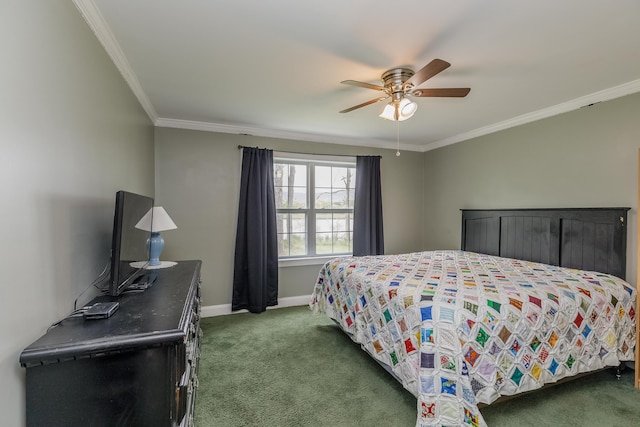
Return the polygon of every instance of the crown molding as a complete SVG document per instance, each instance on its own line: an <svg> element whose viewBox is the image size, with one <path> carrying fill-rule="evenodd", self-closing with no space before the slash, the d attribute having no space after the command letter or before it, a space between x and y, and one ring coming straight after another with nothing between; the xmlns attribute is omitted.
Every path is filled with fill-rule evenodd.
<svg viewBox="0 0 640 427"><path fill-rule="evenodd" d="M536 121L572 111L598 103L614 99L635 93L640 92L640 79L633 81L577 98L573 100L550 107L522 115L491 125L483 127L428 144L422 151L426 152L432 150L507 129Z"/></svg>
<svg viewBox="0 0 640 427"><path fill-rule="evenodd" d="M155 109L143 90L125 55L119 45L115 37L95 4L92 0L73 0L75 5L101 44L128 84L152 122L156 121L158 116Z"/></svg>
<svg viewBox="0 0 640 427"><path fill-rule="evenodd" d="M344 145L360 146L364 147L373 148L390 149L395 150L398 145L383 140L379 140L322 135L263 128L194 121L165 118L158 118L155 122L155 126L160 127L183 129L255 136L293 140ZM423 147L410 144L406 144L400 143L399 148L404 151L415 151L420 152L425 151Z"/></svg>

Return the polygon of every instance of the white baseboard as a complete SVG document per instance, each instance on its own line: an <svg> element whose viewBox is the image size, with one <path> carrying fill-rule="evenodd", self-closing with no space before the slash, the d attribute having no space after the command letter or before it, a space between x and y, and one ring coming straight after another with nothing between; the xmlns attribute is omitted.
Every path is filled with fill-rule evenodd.
<svg viewBox="0 0 640 427"><path fill-rule="evenodd" d="M205 306L201 307L201 317L211 317L223 315L242 313L247 313L248 310L231 311L232 304L221 304L223 305ZM311 300L311 295L304 295L300 296L282 298L278 299L278 305L267 307L267 309L274 309L287 307L308 305Z"/></svg>

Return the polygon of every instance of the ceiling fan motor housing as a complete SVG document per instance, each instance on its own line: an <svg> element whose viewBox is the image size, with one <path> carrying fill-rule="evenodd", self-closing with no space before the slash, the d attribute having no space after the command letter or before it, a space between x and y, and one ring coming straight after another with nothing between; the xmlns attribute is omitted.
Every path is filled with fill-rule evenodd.
<svg viewBox="0 0 640 427"><path fill-rule="evenodd" d="M392 97L393 101L398 102L401 100L406 91L411 88L404 88L404 83L415 74L414 71L408 68L396 68L385 71L380 78L383 80L386 91Z"/></svg>

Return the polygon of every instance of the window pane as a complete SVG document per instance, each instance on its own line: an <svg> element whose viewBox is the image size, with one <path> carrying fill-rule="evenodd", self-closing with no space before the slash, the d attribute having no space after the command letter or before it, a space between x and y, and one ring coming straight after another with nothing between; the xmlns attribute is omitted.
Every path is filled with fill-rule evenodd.
<svg viewBox="0 0 640 427"><path fill-rule="evenodd" d="M331 213L327 214L316 214L316 233L332 232L332 214Z"/></svg>
<svg viewBox="0 0 640 427"><path fill-rule="evenodd" d="M293 194L290 194L290 199L288 202L290 208L300 208L304 209L307 208L307 191L306 187L293 187Z"/></svg>
<svg viewBox="0 0 640 427"><path fill-rule="evenodd" d="M308 204L307 189L307 165L300 165L281 163L274 163L274 184L276 209L281 208L297 208L306 209Z"/></svg>
<svg viewBox="0 0 640 427"><path fill-rule="evenodd" d="M350 173L348 173L348 168L342 167L332 167L332 187L337 188L347 188L347 183L350 181L351 177Z"/></svg>
<svg viewBox="0 0 640 427"><path fill-rule="evenodd" d="M332 244L332 232L326 233L316 233L316 254L328 254L333 253Z"/></svg>
<svg viewBox="0 0 640 427"><path fill-rule="evenodd" d="M331 187L331 167L327 166L315 166L315 183L316 187Z"/></svg>
<svg viewBox="0 0 640 427"><path fill-rule="evenodd" d="M344 232L348 231L348 214L344 213L334 213L333 216L332 227L332 231L337 232Z"/></svg>
<svg viewBox="0 0 640 427"><path fill-rule="evenodd" d="M343 253L352 251L352 242L351 233L339 232L341 233L333 233L333 253Z"/></svg>
<svg viewBox="0 0 640 427"><path fill-rule="evenodd" d="M306 255L306 233L292 233L290 236L291 243L290 246L290 251L289 255L293 256L294 255Z"/></svg>
<svg viewBox="0 0 640 427"><path fill-rule="evenodd" d="M292 164L289 165L290 169L289 174L289 181L293 186L307 188L307 165L296 165Z"/></svg>
<svg viewBox="0 0 640 427"><path fill-rule="evenodd" d="M316 253L319 254L344 253L352 252L352 232L320 232L316 234Z"/></svg>
<svg viewBox="0 0 640 427"><path fill-rule="evenodd" d="M316 214L316 231L315 235L316 241L316 254L329 254L333 252L332 238L333 224L333 214L329 213L324 214Z"/></svg>
<svg viewBox="0 0 640 427"><path fill-rule="evenodd" d="M299 233L306 234L306 214L290 214L291 226L291 233Z"/></svg>
<svg viewBox="0 0 640 427"><path fill-rule="evenodd" d="M297 214L279 213L276 216L278 252L279 256L307 255L307 246L306 213Z"/></svg>
<svg viewBox="0 0 640 427"><path fill-rule="evenodd" d="M315 209L330 209L331 207L332 199L331 188L321 187L315 187Z"/></svg>
<svg viewBox="0 0 640 427"><path fill-rule="evenodd" d="M350 194L345 190L340 190L338 189L333 192L332 199L332 208L337 209L343 209L348 207L349 201L347 198Z"/></svg>

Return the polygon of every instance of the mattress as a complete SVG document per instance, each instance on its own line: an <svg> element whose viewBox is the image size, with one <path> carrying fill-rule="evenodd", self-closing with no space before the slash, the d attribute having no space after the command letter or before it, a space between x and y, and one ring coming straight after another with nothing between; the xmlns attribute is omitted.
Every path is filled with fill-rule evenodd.
<svg viewBox="0 0 640 427"><path fill-rule="evenodd" d="M407 390L417 397L417 426L463 425L486 426L477 403L491 403L501 396L522 393L579 373L592 371L633 359L635 342L635 289L625 281L610 275L461 251L431 251L397 255L339 258L326 263L320 270L310 305L314 310L324 312L369 353L391 370Z"/></svg>

